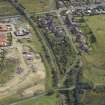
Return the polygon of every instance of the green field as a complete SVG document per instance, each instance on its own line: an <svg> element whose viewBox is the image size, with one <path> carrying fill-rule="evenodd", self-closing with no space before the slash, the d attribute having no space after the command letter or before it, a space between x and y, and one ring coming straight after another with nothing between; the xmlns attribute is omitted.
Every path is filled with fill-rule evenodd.
<svg viewBox="0 0 105 105"><path fill-rule="evenodd" d="M15 94L14 95L8 96L1 98L0 99L0 105L6 105L10 103L20 99L21 97L19 95Z"/></svg>
<svg viewBox="0 0 105 105"><path fill-rule="evenodd" d="M94 34L95 35L97 40L95 44L92 44L92 51L89 52L89 54L83 54L82 58L84 63L83 76L85 80L91 82L95 85L104 85L105 83L105 16L103 15L101 16L93 16L85 17L85 20L86 22L92 30Z"/></svg>
<svg viewBox="0 0 105 105"><path fill-rule="evenodd" d="M96 93L92 92L85 92L84 95L81 95L81 103L84 105L103 105L105 97L105 94Z"/></svg>
<svg viewBox="0 0 105 105"><path fill-rule="evenodd" d="M49 0L19 0L20 3L25 7L26 11L31 12L35 12L44 11L48 9Z"/></svg>
<svg viewBox="0 0 105 105"><path fill-rule="evenodd" d="M10 79L11 79L12 74L15 72L16 67L16 63L13 62L15 61L5 60L5 62L4 60L0 66L0 84L4 84L6 82Z"/></svg>
<svg viewBox="0 0 105 105"><path fill-rule="evenodd" d="M0 0L0 13L1 17L3 14L3 16L6 15L13 15L18 14L18 13L12 5L6 0Z"/></svg>
<svg viewBox="0 0 105 105"><path fill-rule="evenodd" d="M37 98L37 97L30 98L25 100L17 101L17 104L15 105L59 105L58 102L59 99L58 98L56 94L54 94L50 96L42 96ZM16 102L16 100L20 100L21 98L19 95L15 94L14 95L6 97L2 99L0 99L0 105L4 105L8 104L12 102Z"/></svg>
<svg viewBox="0 0 105 105"><path fill-rule="evenodd" d="M56 95L51 95L53 96L43 96L37 99L29 99L17 105L58 105L58 97L57 99Z"/></svg>

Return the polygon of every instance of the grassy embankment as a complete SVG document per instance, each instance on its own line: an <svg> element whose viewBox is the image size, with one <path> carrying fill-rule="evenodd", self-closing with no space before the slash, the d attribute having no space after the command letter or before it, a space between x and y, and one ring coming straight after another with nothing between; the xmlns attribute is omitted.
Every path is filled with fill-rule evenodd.
<svg viewBox="0 0 105 105"><path fill-rule="evenodd" d="M44 11L48 9L49 0L42 0L44 1L38 0L19 0L19 2L23 5L27 12L37 12Z"/></svg>
<svg viewBox="0 0 105 105"><path fill-rule="evenodd" d="M12 15L17 15L18 13L14 7L6 0L0 0L0 14L1 16Z"/></svg>
<svg viewBox="0 0 105 105"><path fill-rule="evenodd" d="M83 54L82 59L83 57L83 61L85 66L84 65L83 75L85 79L93 83L95 84L93 85L101 85L105 84L105 30L104 26L105 28L105 22L104 24L105 18L104 14L103 16L99 16L85 17L85 20L89 26L92 30L95 36L96 36L96 40L97 40L95 44L92 44L92 51L89 52L89 54Z"/></svg>

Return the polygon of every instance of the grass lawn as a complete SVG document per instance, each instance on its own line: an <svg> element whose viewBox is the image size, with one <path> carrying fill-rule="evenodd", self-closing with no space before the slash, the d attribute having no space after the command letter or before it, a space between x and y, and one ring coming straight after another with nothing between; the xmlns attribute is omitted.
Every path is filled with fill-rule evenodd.
<svg viewBox="0 0 105 105"><path fill-rule="evenodd" d="M35 99L29 99L17 105L58 105L57 102L58 104L58 100L55 94L51 96L43 96L38 99L34 100Z"/></svg>
<svg viewBox="0 0 105 105"><path fill-rule="evenodd" d="M103 104L105 101L104 102L105 96L104 94L97 93L99 94L92 92L86 92L86 93L81 95L81 103L83 103L83 105L103 105Z"/></svg>
<svg viewBox="0 0 105 105"><path fill-rule="evenodd" d="M19 0L19 1L25 8L28 12L36 12L43 11L48 9L49 0Z"/></svg>
<svg viewBox="0 0 105 105"><path fill-rule="evenodd" d="M36 34L33 32L32 35L33 33L32 38L33 39L27 39L25 38L17 40L20 41L18 42L25 44L23 45L28 45L29 46L33 48L31 49L33 49L39 53L42 54L40 53L44 53L44 50L42 45Z"/></svg>
<svg viewBox="0 0 105 105"><path fill-rule="evenodd" d="M0 105L8 105L10 103L20 99L21 97L19 95L15 94L14 95L8 96L1 98L0 96Z"/></svg>
<svg viewBox="0 0 105 105"><path fill-rule="evenodd" d="M29 23L25 18L21 18L20 24L19 22L17 25L17 27L24 26L22 27L26 26L26 24L29 25L30 28L30 31L32 35L31 38L28 39L26 38L19 39L18 41L24 44L28 45L33 48L33 49L39 53L43 53L44 49L43 50L43 46L41 42L38 37L38 36L34 30L31 26L31 24L30 26Z"/></svg>
<svg viewBox="0 0 105 105"><path fill-rule="evenodd" d="M32 32L33 36L32 34L32 40L30 44L33 48L34 49L35 48L36 49L38 53L43 53L44 50L41 42L38 37L34 31L32 31L33 33Z"/></svg>
<svg viewBox="0 0 105 105"><path fill-rule="evenodd" d="M96 37L97 41L96 43L92 45L92 51L88 54L83 54L82 58L84 63L85 64L83 73L84 79L85 79L90 82L92 82L96 85L104 85L105 83L105 16L103 15L101 16L95 16L85 17L85 19L87 23L92 30Z"/></svg>
<svg viewBox="0 0 105 105"><path fill-rule="evenodd" d="M15 72L16 67L16 63L14 63L8 60L7 60L3 62L2 67L0 65L0 72L1 70L0 75L0 84L3 84L9 80L14 72Z"/></svg>
<svg viewBox="0 0 105 105"><path fill-rule="evenodd" d="M15 105L60 105L58 104L59 102L58 103L59 99L58 99L56 94L54 94L50 96L42 96L38 98L34 99L36 98L30 98L25 100L21 102L22 101L17 101L17 104ZM20 100L21 98L19 95L15 94L14 95L5 97L0 99L0 105L5 105L11 103L16 102L16 100Z"/></svg>
<svg viewBox="0 0 105 105"><path fill-rule="evenodd" d="M8 1L4 0L0 0L0 15L4 15L2 16L7 15L14 15L19 13L16 11L16 10Z"/></svg>

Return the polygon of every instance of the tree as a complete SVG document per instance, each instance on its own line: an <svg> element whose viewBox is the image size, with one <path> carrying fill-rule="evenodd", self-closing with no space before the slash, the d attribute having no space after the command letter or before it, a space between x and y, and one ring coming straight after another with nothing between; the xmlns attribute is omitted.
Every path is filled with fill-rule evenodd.
<svg viewBox="0 0 105 105"><path fill-rule="evenodd" d="M94 34L93 33L90 37L90 41L91 43L95 43L96 42L96 38Z"/></svg>

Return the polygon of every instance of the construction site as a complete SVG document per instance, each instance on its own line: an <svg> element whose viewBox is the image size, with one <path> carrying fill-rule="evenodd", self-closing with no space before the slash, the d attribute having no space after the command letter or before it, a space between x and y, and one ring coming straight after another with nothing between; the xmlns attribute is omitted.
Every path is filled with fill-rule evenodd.
<svg viewBox="0 0 105 105"><path fill-rule="evenodd" d="M31 43L26 43L21 41L23 40L27 40L31 42L32 38L32 27L27 23L23 21L22 17L12 17L8 18L0 18L0 66L0 100L3 100L1 99L15 94L24 97L28 97L41 92L45 91L45 77L46 79L45 69L44 65L40 56L32 46Z"/></svg>

